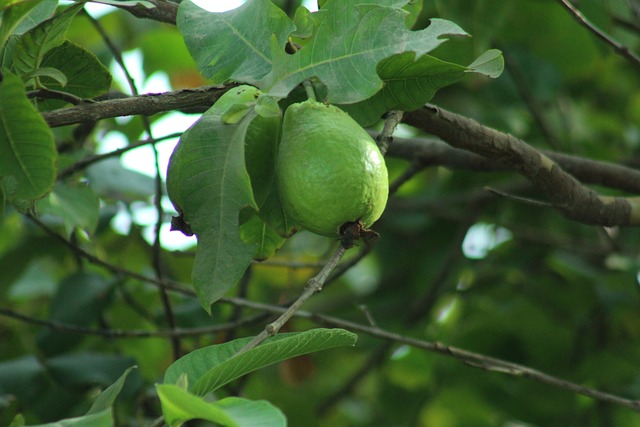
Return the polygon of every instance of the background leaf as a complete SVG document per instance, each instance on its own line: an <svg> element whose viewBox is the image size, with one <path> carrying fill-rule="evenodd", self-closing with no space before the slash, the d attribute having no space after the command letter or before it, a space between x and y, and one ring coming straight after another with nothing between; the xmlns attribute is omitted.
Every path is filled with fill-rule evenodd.
<svg viewBox="0 0 640 427"><path fill-rule="evenodd" d="M404 25L405 13L400 9L369 4L354 4L353 7L343 8L341 2L327 2L325 8L314 14L317 24L316 33L312 40L295 54L289 55L283 51L277 43L272 44L273 69L261 82L261 89L272 96L284 98L303 80L313 77L319 78L328 88L330 102L338 104L354 103L369 98L382 88L382 82L376 73L376 66L381 60L394 54L411 51L420 56L436 48L446 40L445 36L460 35L468 35L462 29L452 22L440 19L432 19L430 24L426 29L418 31L409 31Z"/></svg>
<svg viewBox="0 0 640 427"><path fill-rule="evenodd" d="M58 4L58 0L34 0L30 1L23 1L14 3L2 11L0 31L0 49L3 48L5 43L10 35L20 35L32 28L52 15Z"/></svg>
<svg viewBox="0 0 640 427"><path fill-rule="evenodd" d="M282 10L268 0L249 0L237 9L221 13L208 13L190 1L184 1L180 4L177 20L177 25L184 38L189 51L196 62L201 73L215 83L222 83L230 80L255 84L270 71L272 66L270 40L272 34L276 34L277 45L283 49L289 33L295 28L291 21Z"/></svg>
<svg viewBox="0 0 640 427"><path fill-rule="evenodd" d="M88 327L94 325L100 321L103 311L110 301L110 294L114 284L107 281L99 275L86 273L77 273L62 280L53 299L49 316L49 320L66 324ZM44 329L37 336L38 349L45 355L50 356L68 351L83 339L79 334L62 333L54 330ZM70 306L76 308L72 311L68 310Z"/></svg>
<svg viewBox="0 0 640 427"><path fill-rule="evenodd" d="M111 85L112 80L110 72L98 59L95 55L84 48L72 42L67 41L51 50L42 59L41 67L50 67L58 70L66 76L66 84L62 85L58 82L47 77L40 78L40 83L48 89L61 90L84 99L88 99L107 92ZM47 100L47 108L61 108L65 104L61 101Z"/></svg>
<svg viewBox="0 0 640 427"><path fill-rule="evenodd" d="M265 401L252 401L247 399L232 397L213 402L205 401L200 397L192 394L174 385L163 384L156 387L162 406L165 419L171 427L178 426L187 421L195 419L206 420L227 427L248 427L252 426L275 427L286 427L286 419L280 410Z"/></svg>
<svg viewBox="0 0 640 427"><path fill-rule="evenodd" d="M51 49L58 46L63 43L65 34L72 20L78 11L84 7L84 3L80 2L70 6L62 12L50 18L31 29L20 37L14 51L13 70L20 75L24 75L39 68L44 55Z"/></svg>
<svg viewBox="0 0 640 427"><path fill-rule="evenodd" d="M51 131L44 121L27 98L22 82L18 77L9 72L4 71L0 83L0 178L13 177L15 185L13 194L7 195L11 199L33 200L44 196L53 186L56 175L56 161L57 155Z"/></svg>
<svg viewBox="0 0 640 427"><path fill-rule="evenodd" d="M37 210L40 215L51 215L63 221L65 234L69 237L74 230L79 228L90 234L94 232L98 223L99 205L99 201L92 188L84 184L61 183L55 186L51 192L37 203Z"/></svg>
<svg viewBox="0 0 640 427"><path fill-rule="evenodd" d="M189 389L199 395L204 395L219 388L225 384L248 373L277 362L301 355L339 346L353 346L357 338L356 334L340 329L314 329L299 333L285 333L274 336L257 347L238 354L239 350L253 338L247 338L239 339L222 344L201 348L190 353L175 362L167 369L164 379L164 384L176 384L181 375L186 374L188 378Z"/></svg>

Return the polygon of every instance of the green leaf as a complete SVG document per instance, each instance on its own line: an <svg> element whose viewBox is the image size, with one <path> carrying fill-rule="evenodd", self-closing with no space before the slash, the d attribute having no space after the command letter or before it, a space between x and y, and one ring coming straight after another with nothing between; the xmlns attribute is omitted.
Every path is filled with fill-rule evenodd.
<svg viewBox="0 0 640 427"><path fill-rule="evenodd" d="M63 220L66 235L69 237L74 230L78 228L82 229L92 235L98 223L99 207L99 202L97 196L90 187L84 184L66 183L60 183L54 187L52 191L44 198L37 202L37 210L40 215L48 214L59 218Z"/></svg>
<svg viewBox="0 0 640 427"><path fill-rule="evenodd" d="M241 398L231 397L214 402L209 402L184 390L178 386L165 384L155 386L162 405L163 414L167 423L172 427L178 426L187 421L196 419L209 421L227 427L247 427L251 426L280 427L286 426L286 419L280 410L265 401L253 401Z"/></svg>
<svg viewBox="0 0 640 427"><path fill-rule="evenodd" d="M100 393L87 413L88 415L111 409L114 404L116 399L123 387L127 377L132 370L137 368L135 365L127 369L116 381Z"/></svg>
<svg viewBox="0 0 640 427"><path fill-rule="evenodd" d="M277 335L269 339L259 346L238 354L238 351L253 338L238 339L227 343L201 348L190 353L176 361L167 369L164 379L164 384L175 384L184 373L188 378L189 389L196 394L203 396L242 376L261 368L287 359L322 350L340 346L354 346L357 336L351 332L341 329L318 329L298 333L287 333Z"/></svg>
<svg viewBox="0 0 640 427"><path fill-rule="evenodd" d="M56 422L27 426L30 427L113 427L114 422L111 410L105 410L100 412L79 417L64 419Z"/></svg>
<svg viewBox="0 0 640 427"><path fill-rule="evenodd" d="M59 81L41 77L40 83L49 89L62 90L84 99L92 98L108 91L111 85L112 79L110 72L98 59L95 55L82 47L66 40L63 44L50 50L42 60L41 67L50 67L58 70L66 76L66 84L62 85ZM58 101L53 107L62 107L63 103Z"/></svg>
<svg viewBox="0 0 640 427"><path fill-rule="evenodd" d="M167 174L167 190L172 201L198 238L198 243L192 277L198 299L205 310L210 313L210 305L224 295L226 291L236 284L250 263L255 250L254 245L245 242L240 238L239 225L239 214L242 209L248 207L258 209L252 195L250 179L244 165L244 144L248 126L256 115L252 111L237 124L226 124L221 117L229 106L216 103L190 128L184 133L171 157Z"/></svg>
<svg viewBox="0 0 640 427"><path fill-rule="evenodd" d="M3 48L10 34L20 35L34 27L39 23L51 16L55 10L58 4L58 0L32 0L30 1L22 1L13 3L2 10L0 30L0 49Z"/></svg>
<svg viewBox="0 0 640 427"><path fill-rule="evenodd" d="M100 393L89 410L84 416L65 419L51 423L43 424L30 427L112 427L114 424L112 409L116 399L123 387L126 379L130 372L137 367L134 366L129 368L112 384Z"/></svg>
<svg viewBox="0 0 640 427"><path fill-rule="evenodd" d="M496 49L490 49L485 52L476 59L473 63L468 66L469 70L466 72L473 72L486 75L492 78L496 78L500 76L504 68L504 59L501 51Z"/></svg>
<svg viewBox="0 0 640 427"><path fill-rule="evenodd" d="M51 49L63 43L66 32L72 20L77 12L84 7L84 3L80 2L70 6L62 12L51 18L39 24L21 36L17 44L14 54L15 55L12 66L15 71L20 75L25 75L39 68L45 54Z"/></svg>
<svg viewBox="0 0 640 427"><path fill-rule="evenodd" d="M290 35L293 37L302 38L302 39L310 37L314 33L314 29L315 25L311 13L307 8L303 6L299 6L296 10L294 16L293 21L296 27L295 31Z"/></svg>
<svg viewBox="0 0 640 427"><path fill-rule="evenodd" d="M330 102L338 104L354 103L371 97L382 88L383 83L376 73L376 66L382 60L392 55L412 50L419 57L436 48L446 40L445 36L460 35L467 35L462 29L452 22L440 19L432 19L428 28L418 31L409 31L403 22L407 13L400 9L370 4L351 4L347 5L343 2L331 1L326 3L325 8L314 14L317 24L316 33L311 41L294 54L287 54L277 42L273 41L271 55L274 65L273 69L260 83L261 89L270 95L279 98L285 98L293 88L306 79L316 77L328 87Z"/></svg>
<svg viewBox="0 0 640 427"><path fill-rule="evenodd" d="M379 63L377 69L378 76L384 81L384 87L372 97L359 103L340 106L363 126L368 126L376 123L385 112L392 110L412 111L419 108L431 100L437 91L442 88L458 82L465 77L465 73L475 72L496 77L501 73L502 53L498 50L490 50L481 55L472 65L476 64L478 68L468 67L444 61L429 55L424 55L416 60L413 52L408 52L386 58Z"/></svg>
<svg viewBox="0 0 640 427"><path fill-rule="evenodd" d="M155 182L153 178L136 171L125 168L117 158L107 158L90 166L87 170L87 175L90 185L94 192L103 197L129 202L140 200L146 201L151 196L155 193Z"/></svg>
<svg viewBox="0 0 640 427"><path fill-rule="evenodd" d="M67 277L61 281L51 304L51 310L49 316L49 320L66 324L86 327L98 323L106 306L111 302L109 296L114 284L106 280L98 274L78 273ZM65 333L49 329L42 329L36 338L39 351L48 356L65 352L71 349L85 338L81 335ZM74 310L69 310L69 307L74 307Z"/></svg>
<svg viewBox="0 0 640 427"><path fill-rule="evenodd" d="M67 80L65 75L59 70L55 68L49 67L42 67L38 69L28 73L23 76L26 81L33 78L39 79L41 77L47 77L52 80L56 81L58 85L62 88L67 84Z"/></svg>
<svg viewBox="0 0 640 427"><path fill-rule="evenodd" d="M12 194L6 195L9 200L34 200L42 197L52 188L56 177L56 165L57 153L50 129L35 109L27 97L21 80L13 74L7 71L2 71L0 86L0 179L11 177L15 180Z"/></svg>
<svg viewBox="0 0 640 427"><path fill-rule="evenodd" d="M253 257L256 260L264 260L274 255L279 248L283 245L286 240L281 235L266 224L257 214L253 214L248 220L241 225L240 229L241 237L245 242L256 244L256 251Z"/></svg>
<svg viewBox="0 0 640 427"><path fill-rule="evenodd" d="M230 80L255 84L271 70L272 65L270 41L274 33L277 47L284 48L288 34L296 28L283 11L267 0L249 0L237 9L221 13L208 13L190 1L183 1L178 9L177 26L184 38L188 49L202 74L214 83L223 83Z"/></svg>

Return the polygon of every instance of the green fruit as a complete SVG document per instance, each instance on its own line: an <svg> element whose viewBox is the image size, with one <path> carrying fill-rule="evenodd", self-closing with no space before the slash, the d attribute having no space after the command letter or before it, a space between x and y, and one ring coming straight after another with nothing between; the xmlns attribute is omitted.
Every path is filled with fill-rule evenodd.
<svg viewBox="0 0 640 427"><path fill-rule="evenodd" d="M367 228L382 215L388 197L388 175L384 160L375 142L361 126L339 108L314 101L308 101L291 105L285 112L276 168L278 190L285 213L295 222L315 233L327 236L339 236L342 224L359 221Z"/></svg>

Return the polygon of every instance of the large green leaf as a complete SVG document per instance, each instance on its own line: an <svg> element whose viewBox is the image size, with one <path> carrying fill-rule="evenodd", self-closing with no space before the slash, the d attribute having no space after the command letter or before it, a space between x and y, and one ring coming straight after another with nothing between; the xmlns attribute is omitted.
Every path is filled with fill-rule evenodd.
<svg viewBox="0 0 640 427"><path fill-rule="evenodd" d="M65 34L72 20L78 11L83 8L85 3L81 2L72 5L59 14L41 23L21 36L17 44L14 52L13 69L20 75L25 76L39 68L46 53L53 48L61 45L64 41Z"/></svg>
<svg viewBox="0 0 640 427"><path fill-rule="evenodd" d="M228 124L222 119L226 109L217 103L184 133L171 157L167 174L167 187L168 193L192 233L197 234L198 242L192 277L197 296L204 309L209 313L211 304L223 296L226 291L236 284L248 266L255 252L255 246L242 240L240 236L240 212L245 208L257 209L252 192L250 179L244 165L244 144L248 126L257 115L252 111L237 123Z"/></svg>
<svg viewBox="0 0 640 427"><path fill-rule="evenodd" d="M316 329L299 333L287 333L274 336L259 346L238 354L239 350L253 338L238 339L227 343L202 348L188 354L175 362L167 369L164 379L164 384L177 384L182 376L186 374L189 390L199 395L205 395L236 379L253 371L277 362L305 354L340 346L353 346L357 338L356 334L340 329Z"/></svg>
<svg viewBox="0 0 640 427"><path fill-rule="evenodd" d="M286 419L280 410L265 401L252 401L247 399L232 397L213 402L207 401L175 385L166 384L155 386L160 398L165 419L171 427L179 426L186 421L197 419L210 421L225 427L247 427L252 426L275 427L286 427Z"/></svg>
<svg viewBox="0 0 640 427"><path fill-rule="evenodd" d="M489 50L479 57L470 66L464 66L444 61L429 55L424 55L416 60L414 52L407 52L384 59L377 65L377 73L384 83L384 87L372 97L368 99L355 104L348 104L341 106L355 119L364 126L373 125L386 111L395 110L411 111L419 108L432 99L436 92L442 88L460 81L467 73L472 72L495 77L499 76L503 67L503 60L501 52L497 50Z"/></svg>
<svg viewBox="0 0 640 427"><path fill-rule="evenodd" d="M314 14L317 23L316 32L311 41L294 54L287 54L276 42L272 43L272 56L274 67L261 83L261 88L270 95L277 97L286 97L292 89L305 79L317 77L328 87L331 103L343 104L354 103L371 97L382 88L383 83L376 73L376 66L381 60L395 54L411 51L420 56L433 50L446 40L446 36L467 34L453 22L440 19L432 19L428 27L419 31L410 31L404 26L405 12L397 8L368 4L363 1L352 1L348 5L344 2L328 1L320 11Z"/></svg>
<svg viewBox="0 0 640 427"><path fill-rule="evenodd" d="M3 70L0 83L0 181L4 179L13 182L10 186L4 186L6 192L8 187L12 193L7 195L10 200L33 200L44 196L53 186L56 176L56 165L57 153L51 132L49 128L30 102L26 95L22 82L16 75Z"/></svg>
<svg viewBox="0 0 640 427"><path fill-rule="evenodd" d="M284 47L288 34L296 28L283 11L267 0L249 0L239 8L223 13L208 13L190 1L183 1L178 9L177 25L185 40L188 50L196 62L202 74L216 83L223 83L229 80L255 84L270 71L272 66L270 41L272 33L276 35L277 44L280 48Z"/></svg>

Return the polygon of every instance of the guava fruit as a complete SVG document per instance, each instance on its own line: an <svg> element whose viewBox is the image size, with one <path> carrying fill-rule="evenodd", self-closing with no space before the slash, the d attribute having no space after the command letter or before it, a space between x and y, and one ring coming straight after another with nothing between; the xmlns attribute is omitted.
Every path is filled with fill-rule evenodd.
<svg viewBox="0 0 640 427"><path fill-rule="evenodd" d="M341 226L347 223L358 223L367 228L382 215L388 196L388 175L384 159L375 142L363 128L346 113L337 107L311 100L288 106L284 116L276 167L276 179L281 202L286 215L309 231L326 236L341 236Z"/></svg>

